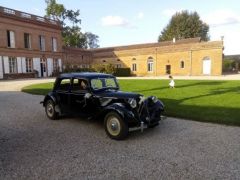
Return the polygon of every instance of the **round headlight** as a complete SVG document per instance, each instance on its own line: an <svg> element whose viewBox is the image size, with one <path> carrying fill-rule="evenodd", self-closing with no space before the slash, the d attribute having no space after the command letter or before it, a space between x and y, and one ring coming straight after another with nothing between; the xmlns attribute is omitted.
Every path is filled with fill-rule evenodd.
<svg viewBox="0 0 240 180"><path fill-rule="evenodd" d="M136 100L134 99L129 99L128 102L132 108L136 108L137 104Z"/></svg>
<svg viewBox="0 0 240 180"><path fill-rule="evenodd" d="M152 100L155 104L158 100L156 96L152 96Z"/></svg>

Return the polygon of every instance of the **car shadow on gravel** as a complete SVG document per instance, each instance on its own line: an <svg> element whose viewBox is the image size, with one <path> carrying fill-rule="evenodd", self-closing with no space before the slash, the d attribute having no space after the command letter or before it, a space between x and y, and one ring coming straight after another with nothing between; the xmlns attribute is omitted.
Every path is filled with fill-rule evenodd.
<svg viewBox="0 0 240 180"><path fill-rule="evenodd" d="M104 132L105 131L104 126L104 120L102 119L92 119L84 118L77 116L64 116L60 118L59 121L64 121L69 123L73 123L77 126L86 126L86 128L90 128L91 126L91 130L98 131L100 131L99 130ZM151 138L155 135L158 135L159 137L159 132L163 132L164 134L166 127L167 129L165 121L167 121L168 120L163 120L161 121L160 121L159 125L154 127L155 128L145 128L142 133L140 129L136 130L130 130L129 133L128 137L124 140L133 140L145 138ZM101 138L106 138L107 136L108 135L100 137ZM91 132L93 131L89 131L89 133Z"/></svg>

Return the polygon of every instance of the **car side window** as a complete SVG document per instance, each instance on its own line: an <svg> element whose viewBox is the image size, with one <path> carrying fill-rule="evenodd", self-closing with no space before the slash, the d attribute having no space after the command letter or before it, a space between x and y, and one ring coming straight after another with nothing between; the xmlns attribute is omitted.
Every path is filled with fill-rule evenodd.
<svg viewBox="0 0 240 180"><path fill-rule="evenodd" d="M62 79L59 85L58 90L64 91L68 91L70 87L70 79Z"/></svg>
<svg viewBox="0 0 240 180"><path fill-rule="evenodd" d="M116 84L113 78L107 78L105 81L106 87L116 87Z"/></svg>
<svg viewBox="0 0 240 180"><path fill-rule="evenodd" d="M82 79L73 79L72 88L72 92L80 92L87 91L87 88L88 84L86 80Z"/></svg>
<svg viewBox="0 0 240 180"><path fill-rule="evenodd" d="M91 86L94 90L101 89L103 86L103 82L99 79L92 79L91 82Z"/></svg>

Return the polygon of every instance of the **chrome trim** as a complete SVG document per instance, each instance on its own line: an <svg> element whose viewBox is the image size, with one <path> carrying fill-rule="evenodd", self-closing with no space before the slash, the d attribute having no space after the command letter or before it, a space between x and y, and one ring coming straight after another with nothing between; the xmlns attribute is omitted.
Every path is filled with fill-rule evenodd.
<svg viewBox="0 0 240 180"><path fill-rule="evenodd" d="M161 120L166 120L167 118L167 116L161 116L163 115L160 116Z"/></svg>

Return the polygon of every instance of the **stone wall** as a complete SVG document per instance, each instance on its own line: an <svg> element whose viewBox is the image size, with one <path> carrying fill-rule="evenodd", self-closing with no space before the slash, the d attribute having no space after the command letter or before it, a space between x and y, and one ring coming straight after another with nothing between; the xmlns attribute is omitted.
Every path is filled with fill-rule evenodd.
<svg viewBox="0 0 240 180"><path fill-rule="evenodd" d="M34 73L16 73L14 74L4 74L4 79L16 79L31 78L35 78L36 76L36 74Z"/></svg>

